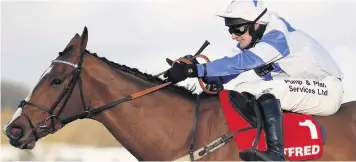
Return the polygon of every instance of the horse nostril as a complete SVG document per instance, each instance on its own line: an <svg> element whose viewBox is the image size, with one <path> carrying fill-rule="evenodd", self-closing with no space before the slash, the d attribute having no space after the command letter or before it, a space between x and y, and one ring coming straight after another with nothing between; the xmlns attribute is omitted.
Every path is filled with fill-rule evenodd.
<svg viewBox="0 0 356 162"><path fill-rule="evenodd" d="M19 140L23 135L23 130L19 127L13 127L9 126L5 129L7 130L5 131L7 136L12 140Z"/></svg>

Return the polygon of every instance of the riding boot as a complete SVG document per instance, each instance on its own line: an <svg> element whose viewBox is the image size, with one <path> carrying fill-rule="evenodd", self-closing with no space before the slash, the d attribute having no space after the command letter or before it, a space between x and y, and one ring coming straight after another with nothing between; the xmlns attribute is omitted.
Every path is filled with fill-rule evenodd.
<svg viewBox="0 0 356 162"><path fill-rule="evenodd" d="M264 94L257 100L260 104L261 111L264 116L264 129L266 137L267 151L260 151L256 149L252 148L246 151L240 152L240 157L242 160L249 161L285 161L284 154L283 128L283 116L279 101L279 100L275 98L272 94Z"/></svg>

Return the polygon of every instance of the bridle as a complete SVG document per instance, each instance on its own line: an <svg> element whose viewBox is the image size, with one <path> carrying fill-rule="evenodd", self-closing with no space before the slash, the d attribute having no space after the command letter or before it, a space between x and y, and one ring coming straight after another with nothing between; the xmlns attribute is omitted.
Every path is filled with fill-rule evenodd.
<svg viewBox="0 0 356 162"><path fill-rule="evenodd" d="M85 106L83 93L81 74L84 54L88 51L84 50L80 55L79 60L77 64L62 60L53 60L52 63L58 63L65 64L71 66L75 68L71 74L73 76L71 80L64 90L61 93L57 99L51 107L47 108L43 106L23 100L20 103L18 107L21 108L23 113L29 124L31 128L32 133L35 138L35 142L39 140L39 137L36 131L39 128L44 130L49 133L53 134L65 125L73 121L78 119L89 118L93 115L113 107L117 105L134 99L155 91L171 84L171 82L164 83L132 94L110 103L99 107L91 109ZM59 116L63 110L72 94L72 93L77 82L78 82L80 91L80 96L83 107L84 108L84 112L62 120ZM29 116L27 112L24 108L27 104L28 105L35 107L48 113L48 116L45 120L43 125L35 127ZM64 102L59 109L57 114L54 114L54 111L61 102L63 99ZM56 119L60 124L60 126L57 130L55 127L55 123ZM30 136L28 136L26 140L27 141Z"/></svg>
<svg viewBox="0 0 356 162"><path fill-rule="evenodd" d="M79 59L78 64L74 64L70 62L62 60L53 60L52 63L58 63L65 64L71 66L75 68L71 74L73 76L71 80L64 90L61 93L57 99L51 107L49 108L32 103L25 100L21 101L18 107L22 109L22 111L30 126L36 141L38 141L39 137L36 131L37 128L43 129L49 133L53 134L54 133L61 128L66 124L69 123L67 119L63 120L59 117L60 115L67 103L72 94L74 88L77 82L79 83L81 101L84 108L84 112L88 113L89 111L85 107L82 88L82 81L80 76L81 74L84 52L80 55ZM29 105L35 107L48 113L48 117L44 120L44 125L36 127L34 127L33 123L29 117L27 111L23 108L27 105ZM59 104L60 104L64 98L64 102L59 109L58 113L54 115L54 111ZM55 120L59 121L61 125L59 129L55 130ZM49 128L47 122L51 122Z"/></svg>

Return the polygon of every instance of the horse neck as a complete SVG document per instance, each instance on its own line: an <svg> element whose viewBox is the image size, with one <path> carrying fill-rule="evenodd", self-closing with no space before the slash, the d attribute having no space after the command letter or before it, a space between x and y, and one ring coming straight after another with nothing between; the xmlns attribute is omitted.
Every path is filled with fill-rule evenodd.
<svg viewBox="0 0 356 162"><path fill-rule="evenodd" d="M170 160L186 153L189 146L190 138L190 134L192 127L194 116L194 101L178 95L163 89L133 100L123 103L105 111L95 116L94 119L102 123L123 146L145 160ZM113 69L103 62L97 59L90 63L93 69L97 69L98 73L91 72L90 80L92 80L92 90L94 95L91 98L91 107L99 107L124 97L133 93L141 91L155 85L138 78L131 74Z"/></svg>

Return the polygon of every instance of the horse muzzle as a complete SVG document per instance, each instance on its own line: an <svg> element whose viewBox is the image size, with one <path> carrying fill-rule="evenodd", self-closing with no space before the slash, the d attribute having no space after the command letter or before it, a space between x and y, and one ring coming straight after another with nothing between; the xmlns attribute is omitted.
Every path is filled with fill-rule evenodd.
<svg viewBox="0 0 356 162"><path fill-rule="evenodd" d="M32 137L30 133L25 133L25 130L19 126L17 126L10 124L6 124L4 128L4 134L8 137L10 145L20 149L33 149L35 145L35 141ZM25 137L26 136L28 137Z"/></svg>

